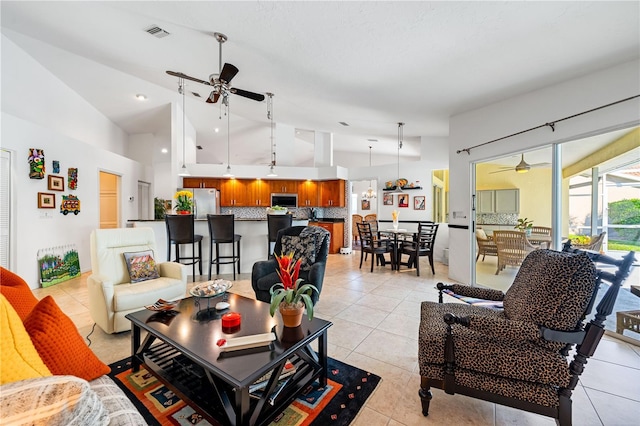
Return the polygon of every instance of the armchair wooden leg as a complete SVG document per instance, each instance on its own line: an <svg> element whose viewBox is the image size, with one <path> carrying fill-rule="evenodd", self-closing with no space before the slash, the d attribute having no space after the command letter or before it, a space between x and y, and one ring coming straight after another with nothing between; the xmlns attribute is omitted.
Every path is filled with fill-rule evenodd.
<svg viewBox="0 0 640 426"><path fill-rule="evenodd" d="M419 396L421 400L422 412L423 416L428 416L430 402L432 398L432 394L430 390L430 386L427 378L421 376L421 386L419 390Z"/></svg>

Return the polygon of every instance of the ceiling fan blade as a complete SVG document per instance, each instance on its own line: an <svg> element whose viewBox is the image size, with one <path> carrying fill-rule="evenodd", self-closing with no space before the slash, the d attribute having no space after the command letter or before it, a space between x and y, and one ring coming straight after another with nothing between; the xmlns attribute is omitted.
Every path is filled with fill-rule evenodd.
<svg viewBox="0 0 640 426"><path fill-rule="evenodd" d="M515 168L511 167L506 169L494 171L493 172L489 172L488 174L492 174L506 172L510 171L514 171L514 169Z"/></svg>
<svg viewBox="0 0 640 426"><path fill-rule="evenodd" d="M206 81L189 76L180 72L168 71L165 72L170 75L188 80L207 85L211 85L212 84L207 81Z"/></svg>
<svg viewBox="0 0 640 426"><path fill-rule="evenodd" d="M219 79L227 83L229 83L239 71L238 68L231 64L227 63L225 63L222 69Z"/></svg>
<svg viewBox="0 0 640 426"><path fill-rule="evenodd" d="M264 101L265 97L263 94L247 91L240 89L235 88L231 88L230 91L231 93L257 101Z"/></svg>
<svg viewBox="0 0 640 426"><path fill-rule="evenodd" d="M530 166L531 168L535 168L550 167L551 165L551 163L546 162L544 163L539 163L531 164Z"/></svg>
<svg viewBox="0 0 640 426"><path fill-rule="evenodd" d="M212 91L210 95L207 99L206 102L209 103L216 103L218 100L220 96L220 94L215 92L216 91Z"/></svg>

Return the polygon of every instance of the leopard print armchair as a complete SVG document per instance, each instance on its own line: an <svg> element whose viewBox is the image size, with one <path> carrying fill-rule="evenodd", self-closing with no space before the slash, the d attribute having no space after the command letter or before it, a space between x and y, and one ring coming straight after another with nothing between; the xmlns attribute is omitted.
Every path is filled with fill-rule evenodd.
<svg viewBox="0 0 640 426"><path fill-rule="evenodd" d="M428 415L432 387L439 388L450 394L458 393L486 400L556 418L561 425L571 425L571 394L586 363L604 333L603 322L612 310L619 287L628 274L634 259L633 251L621 260L594 253L588 253L566 247L564 251L538 250L531 252L525 259L511 287L506 293L456 284L448 286L438 284L440 290L448 289L460 294L503 301L504 310L498 310L458 303L442 303L442 292L439 303L423 302L421 306L421 320L419 332L419 363L421 378L420 394L423 415ZM601 280L612 283L598 307L596 317L584 328L585 318L591 310ZM598 271L593 263L596 262L617 266L617 273ZM577 353L572 361L568 356L569 349L577 344Z"/></svg>

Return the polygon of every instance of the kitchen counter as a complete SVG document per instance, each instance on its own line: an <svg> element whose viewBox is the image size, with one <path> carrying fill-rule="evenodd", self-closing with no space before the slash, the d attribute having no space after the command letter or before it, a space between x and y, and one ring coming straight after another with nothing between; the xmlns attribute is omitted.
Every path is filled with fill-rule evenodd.
<svg viewBox="0 0 640 426"><path fill-rule="evenodd" d="M267 260L267 218L249 219L235 218L235 233L242 236L240 252L241 256L240 273L250 274L254 263L259 260ZM155 253L158 261L167 261L167 245L166 226L164 220L129 220L128 225L134 227L148 227L154 230L156 242L156 248ZM203 275L208 275L209 263L210 240L207 219L195 219L195 234L203 236L202 245ZM222 244L220 248L220 255L231 255L231 244ZM220 265L221 274L231 274L233 270L233 264ZM294 218L292 226L306 226L310 222L306 219L298 219ZM181 254L191 255L191 245L181 245ZM173 247L171 253L175 253ZM212 274L215 275L215 267Z"/></svg>

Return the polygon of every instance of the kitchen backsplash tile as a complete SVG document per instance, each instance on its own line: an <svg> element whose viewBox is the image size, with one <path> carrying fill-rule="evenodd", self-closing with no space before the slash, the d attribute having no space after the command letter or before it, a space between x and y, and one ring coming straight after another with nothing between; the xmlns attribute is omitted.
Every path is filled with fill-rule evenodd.
<svg viewBox="0 0 640 426"><path fill-rule="evenodd" d="M507 225L516 225L518 218L518 214L494 213L487 214L477 214L477 224L484 224Z"/></svg>

